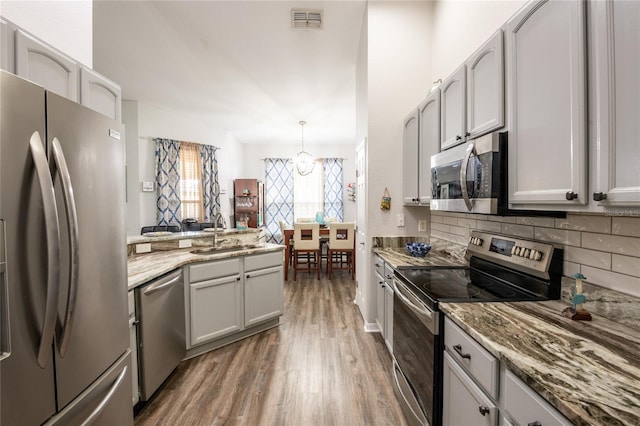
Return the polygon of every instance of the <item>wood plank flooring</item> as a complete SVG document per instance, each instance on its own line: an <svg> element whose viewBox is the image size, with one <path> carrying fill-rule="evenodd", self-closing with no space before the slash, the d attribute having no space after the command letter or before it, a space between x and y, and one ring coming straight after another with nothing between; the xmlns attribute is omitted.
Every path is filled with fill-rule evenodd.
<svg viewBox="0 0 640 426"><path fill-rule="evenodd" d="M354 301L355 285L346 271L334 274L330 282L324 274L320 281L301 273L296 282L285 282L285 312L278 327L192 359L183 362L135 418L135 425L327 425L406 425L392 389L391 358L379 333L363 332L363 320Z"/></svg>

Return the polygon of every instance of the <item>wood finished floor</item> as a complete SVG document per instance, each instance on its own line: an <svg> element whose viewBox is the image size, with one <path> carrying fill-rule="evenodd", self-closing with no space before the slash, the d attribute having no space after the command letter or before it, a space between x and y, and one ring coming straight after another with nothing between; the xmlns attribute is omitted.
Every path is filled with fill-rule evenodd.
<svg viewBox="0 0 640 426"><path fill-rule="evenodd" d="M303 274L296 281L285 282L285 312L278 327L192 359L182 362L153 398L136 416L134 425L327 425L406 425L391 386L391 358L379 333L364 333L362 318L354 302L355 286L347 272L339 271L329 282L325 273L320 281Z"/></svg>

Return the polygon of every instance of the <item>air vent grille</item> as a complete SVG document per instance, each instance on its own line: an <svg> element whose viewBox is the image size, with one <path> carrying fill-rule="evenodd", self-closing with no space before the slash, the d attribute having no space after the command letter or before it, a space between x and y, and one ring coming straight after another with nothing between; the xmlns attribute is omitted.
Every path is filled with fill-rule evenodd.
<svg viewBox="0 0 640 426"><path fill-rule="evenodd" d="M323 21L323 10L318 10L291 9L292 28L297 29L322 29Z"/></svg>

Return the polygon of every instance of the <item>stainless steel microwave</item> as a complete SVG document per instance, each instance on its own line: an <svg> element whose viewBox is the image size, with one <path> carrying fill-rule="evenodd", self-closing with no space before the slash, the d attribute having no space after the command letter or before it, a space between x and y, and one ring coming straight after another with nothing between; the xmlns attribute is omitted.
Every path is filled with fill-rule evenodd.
<svg viewBox="0 0 640 426"><path fill-rule="evenodd" d="M431 210L437 210L500 215L507 214L508 209L507 200L507 170L506 163L507 133L494 132L432 156L431 161L431 173L432 195L430 206Z"/></svg>

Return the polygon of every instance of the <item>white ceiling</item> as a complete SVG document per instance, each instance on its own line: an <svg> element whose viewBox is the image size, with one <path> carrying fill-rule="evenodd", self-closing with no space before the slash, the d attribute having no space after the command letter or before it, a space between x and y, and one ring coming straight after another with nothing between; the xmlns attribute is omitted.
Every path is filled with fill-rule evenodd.
<svg viewBox="0 0 640 426"><path fill-rule="evenodd" d="M307 121L304 131L305 144L342 144L355 142L355 77L357 53L366 0L348 1L237 1L94 1L94 69L122 85L123 99L136 100L174 108L202 115L230 133L239 143L299 143L301 135L299 120ZM292 8L311 8L324 10L323 30L292 30L290 14Z"/></svg>

